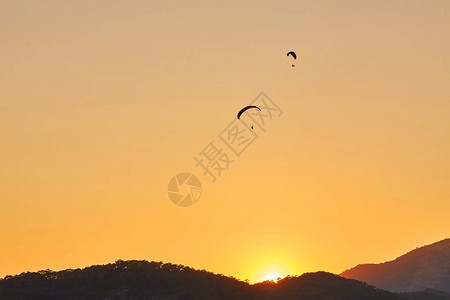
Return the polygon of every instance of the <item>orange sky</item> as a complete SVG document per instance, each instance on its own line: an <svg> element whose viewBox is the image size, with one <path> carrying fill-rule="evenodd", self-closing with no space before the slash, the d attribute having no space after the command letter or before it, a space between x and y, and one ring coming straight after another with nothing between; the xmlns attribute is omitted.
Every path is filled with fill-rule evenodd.
<svg viewBox="0 0 450 300"><path fill-rule="evenodd" d="M359 263L386 261L417 247L448 237L450 225L449 179L450 161L450 1L228 1L224 4L207 1L2 1L0 8L0 276L42 269L64 269L106 263L121 259L143 259L179 263L256 282L270 273L298 275L307 271L323 270L338 273ZM215 183L209 183L192 159L234 119L237 112L264 90L285 112ZM172 205L165 192L170 177L180 172L195 172L205 186L199 203L185 210ZM299 56L293 69L285 52L295 50Z"/></svg>

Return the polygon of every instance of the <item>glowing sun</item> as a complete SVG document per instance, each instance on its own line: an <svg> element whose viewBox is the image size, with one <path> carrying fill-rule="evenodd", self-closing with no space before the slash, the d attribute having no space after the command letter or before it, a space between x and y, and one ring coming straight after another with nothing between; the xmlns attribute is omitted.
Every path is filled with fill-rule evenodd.
<svg viewBox="0 0 450 300"><path fill-rule="evenodd" d="M268 275L264 277L263 281L270 281L277 282L279 278L283 278L282 277L279 273L269 273Z"/></svg>

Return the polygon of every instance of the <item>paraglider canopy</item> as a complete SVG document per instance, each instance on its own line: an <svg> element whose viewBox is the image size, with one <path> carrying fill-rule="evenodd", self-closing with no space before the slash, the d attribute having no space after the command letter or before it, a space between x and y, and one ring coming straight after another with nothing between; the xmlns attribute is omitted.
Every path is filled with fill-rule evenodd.
<svg viewBox="0 0 450 300"><path fill-rule="evenodd" d="M292 56L295 60L297 57L296 53L292 51L291 51L287 53L287 56L292 55Z"/></svg>
<svg viewBox="0 0 450 300"><path fill-rule="evenodd" d="M240 119L240 116L247 110L253 108L255 108L261 111L261 109L259 107L251 105L252 106L247 106L240 110L237 115L237 119Z"/></svg>

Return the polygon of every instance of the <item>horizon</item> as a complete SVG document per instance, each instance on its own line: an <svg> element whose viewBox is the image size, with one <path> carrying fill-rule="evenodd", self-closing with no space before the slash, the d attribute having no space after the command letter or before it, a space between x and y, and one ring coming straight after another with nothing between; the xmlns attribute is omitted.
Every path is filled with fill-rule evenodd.
<svg viewBox="0 0 450 300"><path fill-rule="evenodd" d="M295 275L289 274L282 276L278 276L278 274L266 274L265 278L258 281L253 281L247 278L239 278L233 275L227 274L229 275L214 272L209 270L205 270L216 275L221 275L232 278L236 279L242 282L246 282L252 285L263 282L267 282L267 281L276 283L280 280L289 277L299 277L305 274L315 273L320 272L324 272L332 274L341 276L341 274L362 265L380 264L389 263L394 261L399 258L407 255L417 250L440 243L447 240L450 240L450 238L445 238L430 244L419 246L390 260L382 262L374 263L360 263L354 266L350 267L343 271L338 273L329 272L325 270L319 270L303 272L303 273ZM141 260L137 260L133 259L127 260L119 259L115 261L107 263L88 265L90 266L67 268L58 270L54 270L46 268L42 268L37 270L29 270L25 271L15 274L9 274L0 278L0 280L4 279L9 276L16 276L24 273L33 272L47 271L58 272L62 271L79 269L82 270L90 267L97 266L103 266L111 264L116 264L119 262L125 262L142 261L151 263L155 262L165 264L181 265L185 267L191 268L197 271L201 271L206 269L199 269L183 264L179 264L167 261Z"/></svg>
<svg viewBox="0 0 450 300"><path fill-rule="evenodd" d="M450 164L450 84L450 1L323 1L229 1L225 3L206 1L64 1L24 2L0 0L1 43L0 54L0 236L0 277L40 268L59 269L83 267L124 259L166 261L252 281L276 275L295 275L322 270L337 274L360 263L385 262L417 247L448 238L450 225L448 184ZM213 182L197 161L213 141L232 162ZM232 125L242 126L252 141L239 153L224 142ZM257 116L271 113L261 100L277 107L263 127ZM237 118L239 111L253 103L261 110L250 109Z"/></svg>

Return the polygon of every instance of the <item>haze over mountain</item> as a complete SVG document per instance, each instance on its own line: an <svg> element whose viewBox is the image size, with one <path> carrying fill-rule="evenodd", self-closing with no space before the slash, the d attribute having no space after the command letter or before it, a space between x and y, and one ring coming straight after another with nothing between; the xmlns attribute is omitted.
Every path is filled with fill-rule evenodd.
<svg viewBox="0 0 450 300"><path fill-rule="evenodd" d="M418 248L403 255L392 261L379 264L361 264L340 274L342 276L346 278L359 280L382 289L396 292L421 291L428 288L450 292L450 239L445 239L436 243Z"/></svg>

